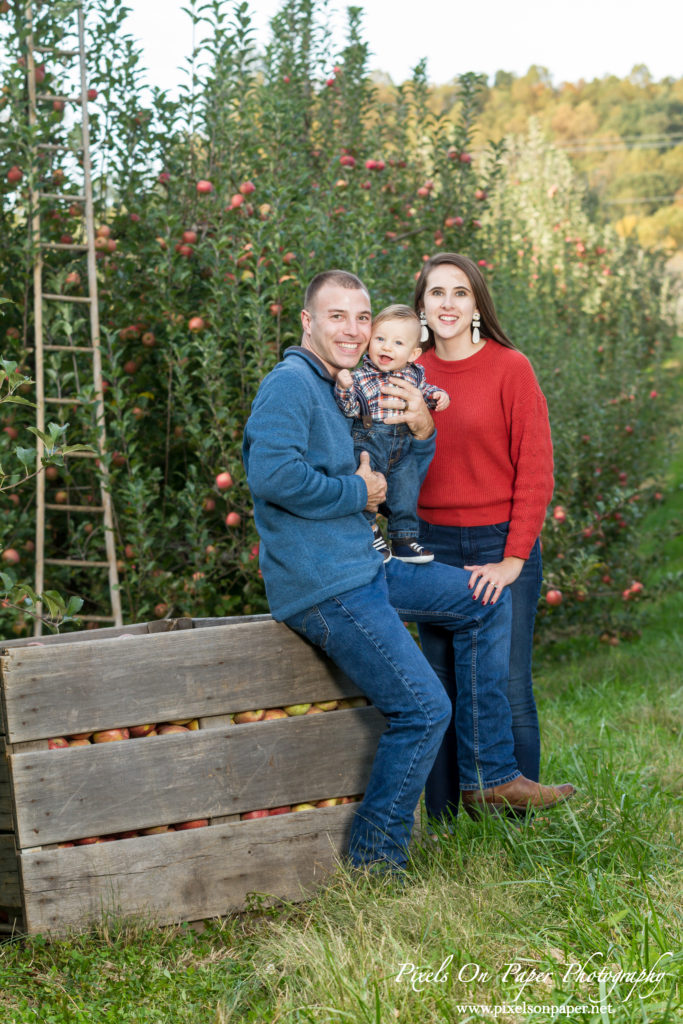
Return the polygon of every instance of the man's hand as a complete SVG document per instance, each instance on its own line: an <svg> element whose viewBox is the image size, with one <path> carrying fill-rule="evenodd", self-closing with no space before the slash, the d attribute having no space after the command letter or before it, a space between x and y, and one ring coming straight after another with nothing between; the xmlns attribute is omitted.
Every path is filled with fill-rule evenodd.
<svg viewBox="0 0 683 1024"><path fill-rule="evenodd" d="M336 380L338 386L343 390L350 390L353 386L353 378L351 372L347 369L341 369L337 375Z"/></svg>
<svg viewBox="0 0 683 1024"><path fill-rule="evenodd" d="M371 469L369 453L363 450L360 455L360 461L356 474L362 477L366 484L368 496L365 511L377 512L379 505L383 503L386 497L387 485L385 477L382 474Z"/></svg>
<svg viewBox="0 0 683 1024"><path fill-rule="evenodd" d="M417 439L422 440L429 438L434 432L434 423L428 408L419 389L401 378L390 377L389 383L381 385L381 390L387 397L380 400L380 406L388 411L383 421L391 424L406 423L412 433Z"/></svg>

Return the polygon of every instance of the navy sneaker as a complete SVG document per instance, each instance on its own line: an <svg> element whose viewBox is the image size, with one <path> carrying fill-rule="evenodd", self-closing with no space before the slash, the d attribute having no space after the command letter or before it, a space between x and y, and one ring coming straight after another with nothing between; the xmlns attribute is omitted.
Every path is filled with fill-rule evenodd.
<svg viewBox="0 0 683 1024"><path fill-rule="evenodd" d="M392 556L401 561L419 564L430 562L434 560L434 554L422 546L415 540L405 539L405 540L392 540L391 550Z"/></svg>
<svg viewBox="0 0 683 1024"><path fill-rule="evenodd" d="M385 563L392 559L392 554L378 526L373 524L373 548L382 555Z"/></svg>

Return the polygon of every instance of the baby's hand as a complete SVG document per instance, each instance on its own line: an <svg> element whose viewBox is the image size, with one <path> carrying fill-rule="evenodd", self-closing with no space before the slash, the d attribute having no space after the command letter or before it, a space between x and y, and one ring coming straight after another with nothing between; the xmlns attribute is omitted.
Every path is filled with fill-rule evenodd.
<svg viewBox="0 0 683 1024"><path fill-rule="evenodd" d="M450 397L446 392L442 391L434 392L434 397L436 401L435 411L443 411L450 405Z"/></svg>
<svg viewBox="0 0 683 1024"><path fill-rule="evenodd" d="M353 387L353 380L351 372L347 369L341 369L337 375L336 381L338 386L343 390L348 390Z"/></svg>

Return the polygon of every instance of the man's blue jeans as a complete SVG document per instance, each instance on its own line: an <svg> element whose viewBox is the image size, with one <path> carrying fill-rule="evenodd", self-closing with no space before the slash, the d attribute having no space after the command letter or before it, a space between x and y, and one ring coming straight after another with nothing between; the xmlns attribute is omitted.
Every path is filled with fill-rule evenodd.
<svg viewBox="0 0 683 1024"><path fill-rule="evenodd" d="M437 623L449 633L460 683L455 712L463 747L462 786L471 789L504 783L519 776L513 754L509 704L505 695L510 619L509 596L504 594L495 606L475 603L467 586L468 573L439 563L415 565L394 560L388 561L371 583L333 597L286 620L287 625L323 649L386 716L388 728L381 737L366 790L352 825L349 852L351 862L358 866L380 861L399 867L405 866L414 811L451 716L451 704L440 682L402 622Z"/></svg>
<svg viewBox="0 0 683 1024"><path fill-rule="evenodd" d="M375 421L366 429L359 420L353 422L352 435L357 462L363 449L368 452L372 469L382 473L388 482L386 498L379 511L387 517L388 534L391 539L401 540L417 539L418 533L417 500L421 481L418 472L417 460L412 451L412 434L406 424L391 424ZM371 524L375 522L375 513L364 512Z"/></svg>
<svg viewBox="0 0 683 1024"><path fill-rule="evenodd" d="M515 760L522 774L537 782L539 778L540 744L539 726L532 681L532 646L536 611L542 583L542 564L539 541L537 540L517 580L505 589L510 592L512 607L510 646L509 677L506 691L511 710ZM439 561L455 566L496 562L503 558L508 529L508 523L473 527L452 527L432 525L420 520L420 541L431 549ZM447 732L426 785L426 804L428 812L435 817L457 814L460 787L458 777L458 766L461 761L456 735L457 725L453 722ZM419 628L422 649L450 696L454 695L457 689L449 635L442 628L422 624Z"/></svg>

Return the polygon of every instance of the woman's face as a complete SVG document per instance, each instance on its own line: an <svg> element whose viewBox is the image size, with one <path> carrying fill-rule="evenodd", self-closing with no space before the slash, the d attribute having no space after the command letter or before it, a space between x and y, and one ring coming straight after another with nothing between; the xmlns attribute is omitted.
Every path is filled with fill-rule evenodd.
<svg viewBox="0 0 683 1024"><path fill-rule="evenodd" d="M461 269L451 264L443 264L433 268L428 274L423 299L423 306L428 325L432 330L437 341L450 341L463 339L471 340L471 325L476 306L473 290L468 277Z"/></svg>

